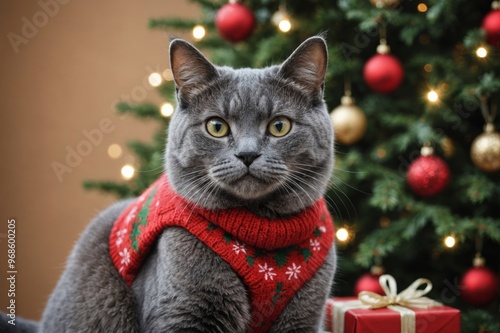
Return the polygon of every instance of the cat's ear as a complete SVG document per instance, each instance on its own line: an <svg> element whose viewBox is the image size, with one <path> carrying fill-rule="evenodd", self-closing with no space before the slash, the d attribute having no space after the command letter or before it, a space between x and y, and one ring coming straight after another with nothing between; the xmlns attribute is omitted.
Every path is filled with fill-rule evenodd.
<svg viewBox="0 0 500 333"><path fill-rule="evenodd" d="M321 36L316 36L308 39L302 43L282 65L278 75L293 82L310 93L318 92L322 92L328 60L328 54L325 40Z"/></svg>
<svg viewBox="0 0 500 333"><path fill-rule="evenodd" d="M183 102L187 102L191 96L201 89L218 76L218 73L216 69L204 55L189 43L181 39L173 39L170 44L170 64L174 80L179 97Z"/></svg>

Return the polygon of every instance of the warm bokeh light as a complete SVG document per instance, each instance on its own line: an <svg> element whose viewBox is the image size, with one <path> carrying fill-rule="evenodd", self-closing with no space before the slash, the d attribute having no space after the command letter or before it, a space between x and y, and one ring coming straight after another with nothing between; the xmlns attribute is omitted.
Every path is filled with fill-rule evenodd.
<svg viewBox="0 0 500 333"><path fill-rule="evenodd" d="M381 159L385 158L387 154L387 153L386 149L382 148L378 148L376 151L376 156Z"/></svg>
<svg viewBox="0 0 500 333"><path fill-rule="evenodd" d="M389 218L384 216L380 218L379 223L380 227L385 228L390 226L390 220Z"/></svg>
<svg viewBox="0 0 500 333"><path fill-rule="evenodd" d="M454 247L456 243L456 239L452 236L448 236L444 238L444 242L445 246L449 248L453 248Z"/></svg>
<svg viewBox="0 0 500 333"><path fill-rule="evenodd" d="M485 58L488 54L488 53L487 49L483 47L479 47L476 51L476 53L477 57L481 58Z"/></svg>
<svg viewBox="0 0 500 333"><path fill-rule="evenodd" d="M286 33L286 32L290 31L292 26L290 21L286 17L279 22L278 26L280 30L281 31Z"/></svg>
<svg viewBox="0 0 500 333"><path fill-rule="evenodd" d="M163 76L166 81L172 81L173 79L173 74L171 69L170 68L166 69L163 73Z"/></svg>
<svg viewBox="0 0 500 333"><path fill-rule="evenodd" d="M424 71L429 72L433 71L432 70L432 66L431 64L428 64L424 65Z"/></svg>
<svg viewBox="0 0 500 333"><path fill-rule="evenodd" d="M419 42L423 45L425 45L429 43L430 41L430 39L429 35L425 34L421 34L419 37Z"/></svg>
<svg viewBox="0 0 500 333"><path fill-rule="evenodd" d="M336 233L336 236L339 241L343 242L347 241L349 237L349 233L347 229L345 228L339 228Z"/></svg>
<svg viewBox="0 0 500 333"><path fill-rule="evenodd" d="M135 164L136 160L136 158L132 155L125 155L123 159L125 163L130 164Z"/></svg>
<svg viewBox="0 0 500 333"><path fill-rule="evenodd" d="M135 174L135 169L132 165L128 164L127 164L122 167L121 172L122 178L126 180L129 180L133 178Z"/></svg>
<svg viewBox="0 0 500 333"><path fill-rule="evenodd" d="M200 25L196 25L193 29L192 32L194 38L199 41L199 40L203 39L206 33L206 32L204 27Z"/></svg>
<svg viewBox="0 0 500 333"><path fill-rule="evenodd" d="M111 144L108 148L108 154L111 158L115 159L119 158L122 154L122 149L120 145L118 144Z"/></svg>
<svg viewBox="0 0 500 333"><path fill-rule="evenodd" d="M161 115L165 117L169 117L173 114L174 110L174 108L172 104L167 102L168 103L164 103L161 107Z"/></svg>
<svg viewBox="0 0 500 333"><path fill-rule="evenodd" d="M418 3L417 9L418 11L423 13L427 11L428 9L427 5L424 3L420 3L419 5Z"/></svg>
<svg viewBox="0 0 500 333"><path fill-rule="evenodd" d="M149 84L154 87L158 87L160 84L161 86L162 78L161 74L154 72L149 75L148 80Z"/></svg>
<svg viewBox="0 0 500 333"><path fill-rule="evenodd" d="M439 96L437 92L433 90L432 90L428 92L427 97L428 100L433 103L437 102L439 100Z"/></svg>

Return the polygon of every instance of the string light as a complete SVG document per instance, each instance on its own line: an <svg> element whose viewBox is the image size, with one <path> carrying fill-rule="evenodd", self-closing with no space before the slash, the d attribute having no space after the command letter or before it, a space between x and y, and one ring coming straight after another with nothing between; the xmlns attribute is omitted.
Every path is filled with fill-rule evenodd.
<svg viewBox="0 0 500 333"><path fill-rule="evenodd" d="M284 5L282 5L277 12L274 13L271 19L272 23L277 26L280 31L285 33L290 31L292 27L291 21Z"/></svg>
<svg viewBox="0 0 500 333"><path fill-rule="evenodd" d="M154 72L149 75L148 80L149 84L154 87L158 87L162 82L162 78L161 74Z"/></svg>
<svg viewBox="0 0 500 333"><path fill-rule="evenodd" d="M135 173L135 169L132 165L128 164L125 164L121 169L121 174L123 179L128 180L132 179L134 177Z"/></svg>
<svg viewBox="0 0 500 333"><path fill-rule="evenodd" d="M488 52L486 48L484 47L479 47L476 51L476 53L477 57L481 58L485 58L488 54Z"/></svg>
<svg viewBox="0 0 500 333"><path fill-rule="evenodd" d="M448 236L444 238L444 242L445 246L449 248L453 248L456 244L456 239L452 236Z"/></svg>
<svg viewBox="0 0 500 333"><path fill-rule="evenodd" d="M438 101L439 100L439 96L437 92L434 90L432 90L427 93L427 99L432 103L434 103Z"/></svg>
<svg viewBox="0 0 500 333"><path fill-rule="evenodd" d="M418 3L417 10L422 13L423 13L427 11L428 9L427 5L424 3L420 3L419 5Z"/></svg>
<svg viewBox="0 0 500 333"><path fill-rule="evenodd" d="M285 33L291 30L292 25L291 24L290 20L288 18L284 18L279 22L278 26L280 30L281 31Z"/></svg>
<svg viewBox="0 0 500 333"><path fill-rule="evenodd" d="M111 158L115 159L119 158L122 154L122 149L120 145L118 144L111 144L108 148L108 154Z"/></svg>
<svg viewBox="0 0 500 333"><path fill-rule="evenodd" d="M348 240L349 238L349 233L347 229L342 227L343 228L339 228L336 233L336 236L339 241L344 242Z"/></svg>
<svg viewBox="0 0 500 333"><path fill-rule="evenodd" d="M164 103L161 107L161 111L160 112L163 117L169 117L173 114L174 110L174 108L172 104L167 102L168 103Z"/></svg>
<svg viewBox="0 0 500 333"><path fill-rule="evenodd" d="M204 27L200 25L196 25L193 29L192 32L194 38L198 41L204 38L206 32Z"/></svg>

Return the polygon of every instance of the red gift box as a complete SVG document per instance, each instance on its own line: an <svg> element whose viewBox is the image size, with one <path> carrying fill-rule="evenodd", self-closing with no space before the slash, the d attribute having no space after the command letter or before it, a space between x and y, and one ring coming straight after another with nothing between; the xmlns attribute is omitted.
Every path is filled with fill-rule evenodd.
<svg viewBox="0 0 500 333"><path fill-rule="evenodd" d="M329 299L326 306L326 327L327 331L335 333L373 333L377 332L390 333L408 333L401 331L401 325L404 315L399 312L389 308L369 309L358 301L353 297ZM456 309L446 306L435 306L424 309L411 309L405 308L407 312L414 311L414 317L415 333L460 333L460 311ZM335 308L352 308L345 311L343 319L343 328L334 331L335 326L342 323L333 323ZM358 307L353 310L352 307Z"/></svg>

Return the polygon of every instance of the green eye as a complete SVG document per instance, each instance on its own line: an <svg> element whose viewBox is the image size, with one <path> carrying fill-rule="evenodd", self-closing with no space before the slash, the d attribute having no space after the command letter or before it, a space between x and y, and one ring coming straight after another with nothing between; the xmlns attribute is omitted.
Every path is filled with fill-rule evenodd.
<svg viewBox="0 0 500 333"><path fill-rule="evenodd" d="M280 116L275 118L269 123L268 128L270 134L276 137L282 137L289 133L291 129L291 122L288 118Z"/></svg>
<svg viewBox="0 0 500 333"><path fill-rule="evenodd" d="M220 138L225 136L229 134L229 126L225 121L220 118L210 118L206 123L206 129L209 134L215 137Z"/></svg>

